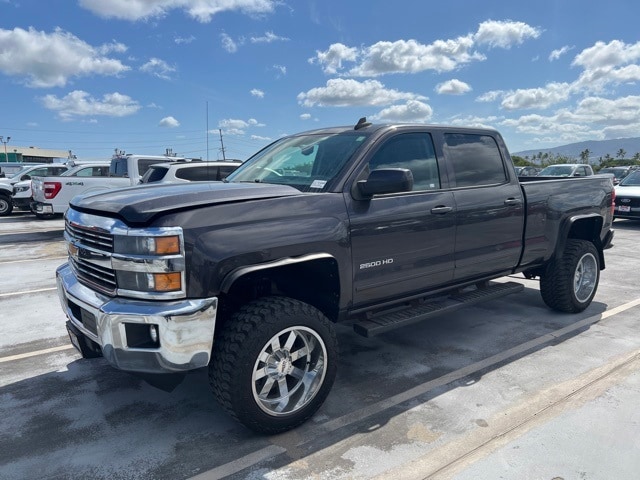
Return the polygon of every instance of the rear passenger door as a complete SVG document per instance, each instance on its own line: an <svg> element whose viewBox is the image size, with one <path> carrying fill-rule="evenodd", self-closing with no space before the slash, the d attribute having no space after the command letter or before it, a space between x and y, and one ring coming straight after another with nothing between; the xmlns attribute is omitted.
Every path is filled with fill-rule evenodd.
<svg viewBox="0 0 640 480"><path fill-rule="evenodd" d="M455 266L455 279L466 279L491 273L506 271L516 266L521 255L524 223L524 199L518 179L510 180L505 159L495 138L488 134L444 133L443 149L452 182L456 209Z"/></svg>
<svg viewBox="0 0 640 480"><path fill-rule="evenodd" d="M354 283L354 307L387 298L400 297L446 283L453 279L455 226L455 214L453 193L443 188L446 184L443 178L430 133L426 131L414 131L390 136L375 150L371 152L357 178L367 177L367 172L381 168L405 168L412 171L414 178L413 191L374 196L369 200L356 200L349 194L345 195L350 219Z"/></svg>

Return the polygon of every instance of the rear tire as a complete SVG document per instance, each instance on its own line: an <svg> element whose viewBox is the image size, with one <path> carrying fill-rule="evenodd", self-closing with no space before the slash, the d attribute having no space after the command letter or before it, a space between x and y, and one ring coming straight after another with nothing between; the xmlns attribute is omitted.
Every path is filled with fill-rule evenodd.
<svg viewBox="0 0 640 480"><path fill-rule="evenodd" d="M13 210L13 204L11 198L8 196L0 194L0 216L7 216L11 214Z"/></svg>
<svg viewBox="0 0 640 480"><path fill-rule="evenodd" d="M540 289L543 300L551 308L562 312L575 313L585 310L590 304L596 293L599 281L600 267L599 254L593 243L585 240L569 239L563 253L548 265L540 281Z"/></svg>
<svg viewBox="0 0 640 480"><path fill-rule="evenodd" d="M287 297L265 297L251 302L239 309L221 328L215 339L209 371L210 382L216 398L226 411L250 429L262 433L273 434L283 432L298 426L310 418L324 402L332 386L337 372L338 352L337 341L333 325L320 311L308 304Z"/></svg>

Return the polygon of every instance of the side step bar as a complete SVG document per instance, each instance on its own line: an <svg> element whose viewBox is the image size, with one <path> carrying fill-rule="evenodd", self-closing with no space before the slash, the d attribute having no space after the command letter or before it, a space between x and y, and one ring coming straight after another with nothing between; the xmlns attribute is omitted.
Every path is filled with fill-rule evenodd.
<svg viewBox="0 0 640 480"><path fill-rule="evenodd" d="M357 322L353 324L354 331L362 336L370 337L393 330L397 328L413 324L432 317L455 311L468 306L522 291L525 286L515 282L498 283L490 282L487 286L468 291L457 292L447 297L422 303L390 312L383 312Z"/></svg>

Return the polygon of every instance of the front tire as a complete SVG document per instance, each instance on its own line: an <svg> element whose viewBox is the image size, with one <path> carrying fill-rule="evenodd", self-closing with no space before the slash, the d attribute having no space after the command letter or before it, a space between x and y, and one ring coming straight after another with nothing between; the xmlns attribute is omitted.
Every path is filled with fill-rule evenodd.
<svg viewBox="0 0 640 480"><path fill-rule="evenodd" d="M13 210L13 205L12 201L10 197L5 195L0 195L0 216L7 216L11 214Z"/></svg>
<svg viewBox="0 0 640 480"><path fill-rule="evenodd" d="M540 289L543 300L551 308L562 312L575 313L585 310L590 304L596 293L599 281L600 267L599 255L593 243L585 240L569 239L562 255L551 262L547 267L545 272L540 281Z"/></svg>
<svg viewBox="0 0 640 480"><path fill-rule="evenodd" d="M314 414L326 399L336 376L338 351L336 335L332 323L317 309L300 301L284 297L267 297L250 302L241 308L223 325L214 342L212 360L209 367L210 382L216 398L226 411L246 426L257 432L272 434L283 432L302 424Z"/></svg>

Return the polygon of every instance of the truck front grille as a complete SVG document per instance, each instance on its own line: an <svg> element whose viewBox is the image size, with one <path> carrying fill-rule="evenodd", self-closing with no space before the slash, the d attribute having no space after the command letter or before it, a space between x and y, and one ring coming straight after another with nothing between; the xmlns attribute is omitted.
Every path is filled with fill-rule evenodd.
<svg viewBox="0 0 640 480"><path fill-rule="evenodd" d="M113 235L108 232L101 231L101 229L82 226L76 223L72 223L67 220L65 222L65 230L70 238L79 242L88 247L107 252L113 252Z"/></svg>

